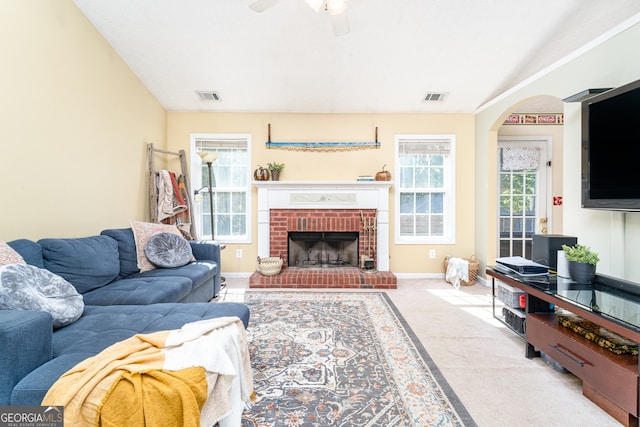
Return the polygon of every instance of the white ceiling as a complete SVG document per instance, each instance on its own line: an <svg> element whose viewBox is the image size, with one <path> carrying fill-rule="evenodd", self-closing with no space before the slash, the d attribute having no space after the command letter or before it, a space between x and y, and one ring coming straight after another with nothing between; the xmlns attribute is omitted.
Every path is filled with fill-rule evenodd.
<svg viewBox="0 0 640 427"><path fill-rule="evenodd" d="M531 1L497 0L348 0L349 34L334 37L328 12L315 13L303 0L280 0L262 14L248 8L252 0L73 0L165 108L171 111L284 112L471 112L502 93L604 34L640 12L640 0L545 0ZM445 92L449 94L444 102L422 102L426 92ZM195 91L217 91L222 101L200 101Z"/></svg>

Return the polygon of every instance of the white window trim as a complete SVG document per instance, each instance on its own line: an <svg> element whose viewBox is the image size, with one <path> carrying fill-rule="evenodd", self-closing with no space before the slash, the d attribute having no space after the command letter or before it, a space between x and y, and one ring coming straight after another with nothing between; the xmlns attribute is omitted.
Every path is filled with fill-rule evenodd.
<svg viewBox="0 0 640 427"><path fill-rule="evenodd" d="M200 174L200 167L194 167L194 165L200 165L202 161L197 152L196 141L205 139L216 140L228 140L239 139L246 140L247 146L247 176L246 199L247 203L246 208L246 221L247 227L246 232L246 236L233 238L226 236L221 239L216 235L214 239L226 243L252 244L252 238L253 223L252 202L251 173L252 134L190 134L190 163L191 186L193 190L203 187L202 178ZM200 210L202 204L198 203L194 203L194 216L199 237L201 235L202 226L201 222L202 214Z"/></svg>
<svg viewBox="0 0 640 427"><path fill-rule="evenodd" d="M397 178L394 194L394 243L399 245L406 244L456 244L456 206L455 202L456 196L456 158L455 154L456 142L456 136L452 134L395 134L394 151L394 174ZM399 146L400 142L415 140L425 141L430 139L439 140L446 139L450 141L450 156L445 160L447 173L445 173L445 190L444 207L445 227L443 236L423 237L404 237L400 235L400 192L401 194Z"/></svg>

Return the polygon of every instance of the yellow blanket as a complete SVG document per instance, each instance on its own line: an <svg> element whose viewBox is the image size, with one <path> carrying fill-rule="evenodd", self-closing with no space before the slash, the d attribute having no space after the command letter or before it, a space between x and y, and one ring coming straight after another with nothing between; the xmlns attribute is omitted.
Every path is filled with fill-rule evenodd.
<svg viewBox="0 0 640 427"><path fill-rule="evenodd" d="M62 376L49 390L41 404L50 406L61 405L65 407L65 426L177 425L210 426L219 421L221 427L240 424L242 409L253 393L251 370L246 335L242 322L237 317L225 317L190 323L177 330L138 335L110 346L99 354L80 363Z"/></svg>

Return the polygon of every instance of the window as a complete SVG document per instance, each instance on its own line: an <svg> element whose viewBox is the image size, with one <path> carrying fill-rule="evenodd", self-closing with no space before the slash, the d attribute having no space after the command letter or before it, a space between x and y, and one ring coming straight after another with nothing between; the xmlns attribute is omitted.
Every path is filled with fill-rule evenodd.
<svg viewBox="0 0 640 427"><path fill-rule="evenodd" d="M191 138L191 164L192 186L198 193L195 198L194 209L198 234L199 238L212 238L211 214L213 214L213 234L214 238L223 242L246 243L250 242L251 221L250 154L251 135L212 134L193 134ZM208 166L197 153L204 151L211 151L219 153L216 161L212 163L212 187L213 213L211 207L209 196L209 175Z"/></svg>
<svg viewBox="0 0 640 427"><path fill-rule="evenodd" d="M395 135L396 173L397 178L395 196L395 242L399 244L455 243L454 180L454 161L455 135Z"/></svg>

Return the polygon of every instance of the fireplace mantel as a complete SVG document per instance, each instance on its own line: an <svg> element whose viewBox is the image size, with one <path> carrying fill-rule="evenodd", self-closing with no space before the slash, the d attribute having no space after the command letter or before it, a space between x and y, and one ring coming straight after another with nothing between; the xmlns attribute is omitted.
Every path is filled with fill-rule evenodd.
<svg viewBox="0 0 640 427"><path fill-rule="evenodd" d="M268 180L266 181L253 181L253 184L258 188L388 188L393 185L393 181L286 181L274 181Z"/></svg>
<svg viewBox="0 0 640 427"><path fill-rule="evenodd" d="M258 254L261 258L270 256L270 209L377 209L376 229L377 243L377 260L376 264L379 271L389 271L389 188L393 185L393 181L254 181L253 185L258 189Z"/></svg>

